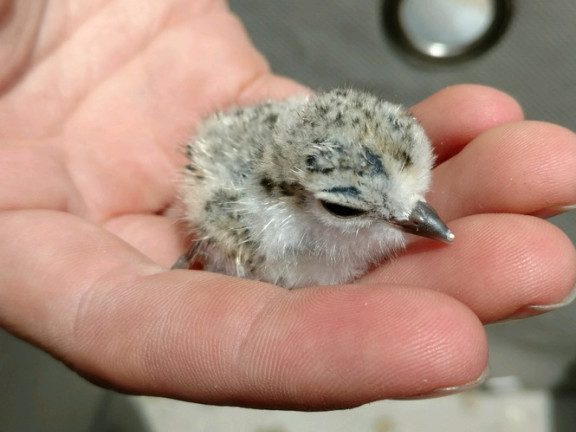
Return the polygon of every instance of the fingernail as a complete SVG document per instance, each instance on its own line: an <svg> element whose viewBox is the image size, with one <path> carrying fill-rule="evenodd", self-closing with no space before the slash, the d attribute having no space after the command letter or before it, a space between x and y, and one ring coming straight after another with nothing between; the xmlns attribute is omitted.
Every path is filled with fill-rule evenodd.
<svg viewBox="0 0 576 432"><path fill-rule="evenodd" d="M486 368L479 377L472 381L462 385L440 388L434 390L429 393L418 395L404 397L400 397L391 399L392 400L413 400L426 399L437 398L451 395L464 392L475 388L481 385L485 382L489 375L489 370L490 369Z"/></svg>
<svg viewBox="0 0 576 432"><path fill-rule="evenodd" d="M543 218L548 218L574 210L576 210L576 205L566 205L562 206L557 206L544 209L534 213L531 215Z"/></svg>
<svg viewBox="0 0 576 432"><path fill-rule="evenodd" d="M520 319L525 318L543 313L553 311L565 307L573 302L576 298L576 286L565 299L559 302L550 304L542 305L531 305L525 306L520 309L512 315L511 319Z"/></svg>
<svg viewBox="0 0 576 432"><path fill-rule="evenodd" d="M562 206L560 208L562 213L564 212L573 211L571 210L576 210L576 204L572 205L570 205Z"/></svg>

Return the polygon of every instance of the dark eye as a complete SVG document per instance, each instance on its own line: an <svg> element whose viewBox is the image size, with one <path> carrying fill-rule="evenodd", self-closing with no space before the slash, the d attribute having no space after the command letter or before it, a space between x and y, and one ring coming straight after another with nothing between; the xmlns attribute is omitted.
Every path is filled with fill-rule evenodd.
<svg viewBox="0 0 576 432"><path fill-rule="evenodd" d="M320 200L321 205L330 213L334 215L334 216L346 218L359 216L368 213L364 210L360 209L341 205L329 202L322 200Z"/></svg>

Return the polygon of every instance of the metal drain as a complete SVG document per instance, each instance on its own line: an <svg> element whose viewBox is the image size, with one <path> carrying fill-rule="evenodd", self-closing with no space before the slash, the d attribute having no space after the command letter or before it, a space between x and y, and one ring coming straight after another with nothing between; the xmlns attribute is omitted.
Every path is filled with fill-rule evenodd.
<svg viewBox="0 0 576 432"><path fill-rule="evenodd" d="M398 49L407 54L431 61L450 61L467 59L480 55L498 42L508 26L512 13L512 0L384 0L382 11L382 20L385 33Z"/></svg>

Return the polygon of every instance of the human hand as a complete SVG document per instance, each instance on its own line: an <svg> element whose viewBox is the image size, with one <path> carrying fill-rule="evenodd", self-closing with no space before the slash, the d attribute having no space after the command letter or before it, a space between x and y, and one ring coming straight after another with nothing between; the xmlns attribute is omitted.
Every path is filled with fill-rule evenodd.
<svg viewBox="0 0 576 432"><path fill-rule="evenodd" d="M312 409L347 407L378 399L414 397L475 381L485 368L487 348L482 324L505 319L528 306L558 302L568 294L576 279L574 247L561 232L543 220L522 214L545 214L576 201L576 138L572 133L554 125L522 121L522 113L516 103L501 92L478 86L458 86L444 90L412 108L435 144L439 158L429 199L457 236L450 247L422 241L351 286L313 288L289 291L261 283L202 272L167 270L184 248L175 222L163 214L175 202L175 186L183 160L178 150L202 117L218 108L292 94L304 89L291 81L273 75L221 0L119 1L90 0L29 2L0 0L0 64L7 65L0 73L0 253L0 325L39 346L90 379L126 392L166 396L205 403Z"/></svg>

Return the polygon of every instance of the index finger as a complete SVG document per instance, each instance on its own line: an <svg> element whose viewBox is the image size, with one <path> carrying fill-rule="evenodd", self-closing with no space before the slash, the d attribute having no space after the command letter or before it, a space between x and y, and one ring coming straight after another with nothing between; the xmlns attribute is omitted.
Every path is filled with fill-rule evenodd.
<svg viewBox="0 0 576 432"><path fill-rule="evenodd" d="M515 100L508 95L493 88L477 85L455 85L444 89L438 92L412 107L411 111L420 122L426 131L434 146L438 164L449 158L460 151L465 145L481 133L498 125L523 120L523 113L521 108Z"/></svg>

